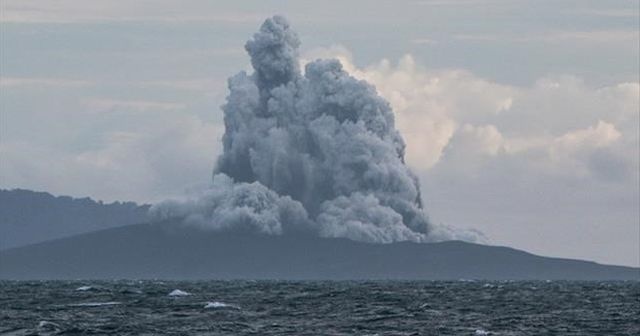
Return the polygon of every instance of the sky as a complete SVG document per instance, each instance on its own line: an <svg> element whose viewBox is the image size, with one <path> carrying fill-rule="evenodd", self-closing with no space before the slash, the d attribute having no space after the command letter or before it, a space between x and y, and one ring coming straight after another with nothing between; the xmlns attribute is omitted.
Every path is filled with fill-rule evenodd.
<svg viewBox="0 0 640 336"><path fill-rule="evenodd" d="M210 180L224 130L220 108L228 92L225 80L239 71L251 69L243 45L265 18L279 13L287 17L300 37L303 63L319 58L338 58L353 76L371 82L394 109L397 125L407 144L407 161L421 181L424 202L431 221L456 228L480 230L491 244L510 246L543 255L594 260L598 262L640 266L640 131L640 34L639 1L583 1L423 0L409 1L249 1L225 3L200 0L176 1L3 0L0 4L0 188L27 188L61 195L88 196L106 201L123 200L155 202L179 195Z"/></svg>

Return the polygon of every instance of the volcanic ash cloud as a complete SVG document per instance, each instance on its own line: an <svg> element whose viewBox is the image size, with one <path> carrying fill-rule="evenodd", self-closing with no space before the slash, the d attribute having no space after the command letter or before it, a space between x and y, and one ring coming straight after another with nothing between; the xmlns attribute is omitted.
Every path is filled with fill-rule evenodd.
<svg viewBox="0 0 640 336"><path fill-rule="evenodd" d="M241 72L228 80L230 93L223 108L225 128L223 139L223 153L218 160L210 187L180 201L165 201L152 209L157 218L180 218L186 223L216 230L236 230L269 234L311 234L326 237L343 237L358 241L384 243L409 240L418 242L444 239L442 228L430 225L423 209L418 181L404 162L405 143L394 125L394 115L388 103L378 95L372 86L348 75L337 60L317 60L306 65L302 75L298 58L299 39L284 18L276 16L265 21L258 32L245 45L254 70L252 74Z"/></svg>

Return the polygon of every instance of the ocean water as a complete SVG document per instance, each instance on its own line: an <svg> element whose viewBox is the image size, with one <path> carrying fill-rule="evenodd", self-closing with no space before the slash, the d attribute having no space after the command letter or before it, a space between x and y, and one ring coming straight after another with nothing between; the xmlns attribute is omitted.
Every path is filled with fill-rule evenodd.
<svg viewBox="0 0 640 336"><path fill-rule="evenodd" d="M487 282L483 281L425 282L385 281L359 282L222 281L56 281L22 282L0 281L0 335L640 335L640 282Z"/></svg>

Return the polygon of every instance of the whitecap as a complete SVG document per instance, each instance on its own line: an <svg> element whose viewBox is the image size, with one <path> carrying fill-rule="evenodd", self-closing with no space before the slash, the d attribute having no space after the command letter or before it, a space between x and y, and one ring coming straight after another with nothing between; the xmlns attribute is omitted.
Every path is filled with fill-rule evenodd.
<svg viewBox="0 0 640 336"><path fill-rule="evenodd" d="M59 328L60 326L57 324L52 322L46 321L43 320L38 323L38 328L40 329L55 330Z"/></svg>
<svg viewBox="0 0 640 336"><path fill-rule="evenodd" d="M94 289L94 287L90 286L81 286L77 288L76 287L76 291L89 291Z"/></svg>
<svg viewBox="0 0 640 336"><path fill-rule="evenodd" d="M185 291L183 291L179 289L176 289L174 290L168 294L168 296L177 297L183 296L187 296L191 295L191 294Z"/></svg>
<svg viewBox="0 0 640 336"><path fill-rule="evenodd" d="M240 308L234 305L229 304L222 302L215 301L211 302L207 302L205 306L204 305L204 309L214 309L225 308L240 309Z"/></svg>
<svg viewBox="0 0 640 336"><path fill-rule="evenodd" d="M89 302L83 303L71 304L68 306L79 307L93 307L108 306L119 305L122 303L120 302L115 301L112 301L108 302Z"/></svg>
<svg viewBox="0 0 640 336"><path fill-rule="evenodd" d="M474 336L475 335L479 335L477 336L484 335L490 335L490 333L489 332L482 329L479 329L475 330Z"/></svg>

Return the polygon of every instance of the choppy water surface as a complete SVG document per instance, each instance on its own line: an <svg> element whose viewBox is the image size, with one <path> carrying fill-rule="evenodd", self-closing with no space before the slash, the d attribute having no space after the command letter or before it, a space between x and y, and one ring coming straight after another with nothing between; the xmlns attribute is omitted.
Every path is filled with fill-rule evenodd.
<svg viewBox="0 0 640 336"><path fill-rule="evenodd" d="M208 281L198 282L126 281L101 282L74 281L47 281L43 282L0 282L0 335L102 335L391 335L640 335L640 282L345 282Z"/></svg>

